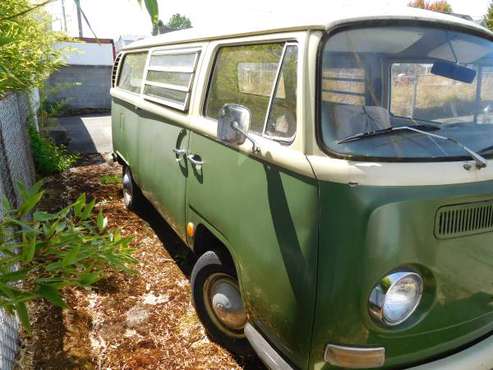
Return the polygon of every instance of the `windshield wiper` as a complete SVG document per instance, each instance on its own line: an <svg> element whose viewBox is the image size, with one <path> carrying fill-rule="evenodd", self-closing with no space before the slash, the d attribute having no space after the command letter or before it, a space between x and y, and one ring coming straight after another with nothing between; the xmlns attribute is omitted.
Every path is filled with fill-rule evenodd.
<svg viewBox="0 0 493 370"><path fill-rule="evenodd" d="M493 145L489 146L480 150L478 153L480 154L484 154L493 150Z"/></svg>
<svg viewBox="0 0 493 370"><path fill-rule="evenodd" d="M466 146L455 139L440 135L435 134L419 129L414 126L394 126L383 129L364 132L349 136L337 142L341 144L359 140L364 138L385 135L401 131L410 131L422 134L427 136L446 141L452 142L459 146L472 157L476 164L476 167L479 169L486 167L488 163L486 159L482 157L482 156ZM422 127L438 129L435 125L424 125L421 124L417 127Z"/></svg>

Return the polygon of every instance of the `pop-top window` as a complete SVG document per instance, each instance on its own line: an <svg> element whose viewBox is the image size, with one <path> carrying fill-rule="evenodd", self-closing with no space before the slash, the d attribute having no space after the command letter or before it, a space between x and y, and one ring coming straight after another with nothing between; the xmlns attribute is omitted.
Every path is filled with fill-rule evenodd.
<svg viewBox="0 0 493 370"><path fill-rule="evenodd" d="M459 160L472 158L469 149L486 156L493 154L491 139L493 135L493 43L486 38L464 32L448 30L437 27L383 26L349 29L339 32L328 38L323 48L321 72L320 111L322 141L330 151L353 158L363 158L399 160Z"/></svg>
<svg viewBox="0 0 493 370"><path fill-rule="evenodd" d="M195 71L199 55L199 50L192 50L186 51L181 50L177 51L154 51L150 58L144 89L144 97L148 100L184 111L188 109L189 100Z"/></svg>

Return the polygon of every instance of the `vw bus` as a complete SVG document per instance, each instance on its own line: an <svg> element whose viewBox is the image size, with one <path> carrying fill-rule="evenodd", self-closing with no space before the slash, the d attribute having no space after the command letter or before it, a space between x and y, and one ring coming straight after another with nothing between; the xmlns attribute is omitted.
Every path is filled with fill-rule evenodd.
<svg viewBox="0 0 493 370"><path fill-rule="evenodd" d="M254 25L217 26L213 31L183 30L136 42L122 50L116 61L111 92L114 156L123 166L124 202L130 209L140 206L144 196L198 256L191 278L193 305L212 339L235 352L248 352L252 347L270 369L321 369L344 368L493 369L493 121L493 36L489 31L462 18L412 9L344 10L328 4L326 9L300 11L294 18L280 15L269 21L255 20Z"/></svg>

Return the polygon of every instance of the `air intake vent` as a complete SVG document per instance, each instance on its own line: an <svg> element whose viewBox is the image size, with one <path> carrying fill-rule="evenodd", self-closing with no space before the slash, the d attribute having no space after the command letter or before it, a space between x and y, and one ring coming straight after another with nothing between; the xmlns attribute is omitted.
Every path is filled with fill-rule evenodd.
<svg viewBox="0 0 493 370"><path fill-rule="evenodd" d="M437 213L435 223L435 236L439 239L447 239L493 231L493 200L488 201L473 203L450 206L440 208Z"/></svg>
<svg viewBox="0 0 493 370"><path fill-rule="evenodd" d="M120 52L116 58L114 62L112 73L112 87L116 87L117 81L117 77L118 69L122 55Z"/></svg>

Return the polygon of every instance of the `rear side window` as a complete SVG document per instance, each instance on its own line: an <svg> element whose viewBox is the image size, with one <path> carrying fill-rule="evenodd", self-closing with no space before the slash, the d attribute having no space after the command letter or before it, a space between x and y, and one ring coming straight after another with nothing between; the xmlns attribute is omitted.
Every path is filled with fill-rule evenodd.
<svg viewBox="0 0 493 370"><path fill-rule="evenodd" d="M145 99L181 110L185 112L188 108L193 79L199 55L199 50L183 50L175 51L155 51L151 54L144 87L144 95Z"/></svg>
<svg viewBox="0 0 493 370"><path fill-rule="evenodd" d="M218 52L214 69L208 92L205 109L206 116L217 119L221 108L226 104L233 103L242 105L248 108L251 113L250 131L261 135L283 139L291 138L296 130L297 47L293 44L277 43L265 44L222 47Z"/></svg>
<svg viewBox="0 0 493 370"><path fill-rule="evenodd" d="M133 53L125 55L121 69L119 78L118 83L118 87L134 93L140 93L142 85L142 81L145 67L147 59L147 52L140 53Z"/></svg>

